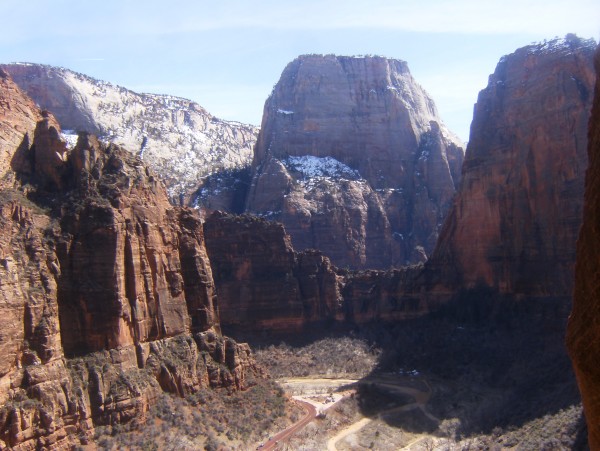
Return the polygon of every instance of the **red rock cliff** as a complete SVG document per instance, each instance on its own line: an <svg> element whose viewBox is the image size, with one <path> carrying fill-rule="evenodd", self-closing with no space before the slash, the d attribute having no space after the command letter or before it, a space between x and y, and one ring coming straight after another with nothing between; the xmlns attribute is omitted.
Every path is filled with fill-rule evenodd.
<svg viewBox="0 0 600 451"><path fill-rule="evenodd" d="M236 216L215 212L205 222L206 243L217 290L222 325L258 332L265 331L295 332L310 324L337 323L353 324L379 320L396 320L426 313L429 309L416 284L422 267L383 271L351 271L338 269L318 251L310 250L295 253L289 236L281 224L248 215Z"/></svg>
<svg viewBox="0 0 600 451"><path fill-rule="evenodd" d="M116 424L143 417L160 390L186 395L205 387L245 388L248 374L262 375L251 359L249 348L220 335L213 280L205 249L201 222L193 210L170 207L163 186L141 161L117 146L100 144L92 135L81 135L76 148L70 153L59 139L59 126L50 114L38 112L5 73L0 73L0 100L3 183L0 198L0 448L24 449L69 448L92 435L96 425Z"/></svg>
<svg viewBox="0 0 600 451"><path fill-rule="evenodd" d="M450 294L459 288L490 287L502 293L531 296L569 296L571 292L576 240L581 221L584 173L587 166L586 136L594 79L592 60L595 43L569 36L543 44L527 46L501 59L486 88L480 93L475 109L460 187L452 208L442 230L436 249L430 261L430 269L437 273L433 280L434 290Z"/></svg>
<svg viewBox="0 0 600 451"><path fill-rule="evenodd" d="M598 322L600 318L600 278L598 258L600 254L600 236L598 232L600 225L600 47L597 48L595 62L597 76L594 101L589 127L589 141L588 145L589 167L586 174L585 199L583 210L583 222L577 244L577 260L575 270L575 284L572 314L569 319L567 334L567 343L574 366L583 402L587 424L590 449L595 450L600 449L600 365L600 328Z"/></svg>
<svg viewBox="0 0 600 451"><path fill-rule="evenodd" d="M442 125L432 100L413 79L405 62L378 57L360 58L310 55L300 57L287 66L265 105L262 126L255 149L252 184L247 198L246 211L281 221L289 232L296 249L319 248L338 266L381 268L424 260L435 244L437 234L458 182L463 153L460 143Z"/></svg>

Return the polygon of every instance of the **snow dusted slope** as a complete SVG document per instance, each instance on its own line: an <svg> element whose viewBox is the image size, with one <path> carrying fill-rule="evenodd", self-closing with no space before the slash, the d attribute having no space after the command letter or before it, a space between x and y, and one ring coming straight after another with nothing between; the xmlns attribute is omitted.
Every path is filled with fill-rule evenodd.
<svg viewBox="0 0 600 451"><path fill-rule="evenodd" d="M16 83L42 108L53 112L64 129L92 132L107 140L122 144L131 151L141 154L144 160L162 176L173 198L183 192L187 194L207 175L227 169L239 169L250 165L259 128L249 125L217 119L199 105L189 100L166 95L142 94L62 68L33 64L11 64L0 66L8 71Z"/></svg>

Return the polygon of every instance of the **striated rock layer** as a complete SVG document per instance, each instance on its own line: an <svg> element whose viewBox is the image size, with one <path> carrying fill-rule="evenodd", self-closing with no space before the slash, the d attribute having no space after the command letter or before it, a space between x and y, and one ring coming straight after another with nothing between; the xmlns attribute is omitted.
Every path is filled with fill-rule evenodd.
<svg viewBox="0 0 600 451"><path fill-rule="evenodd" d="M587 127L595 77L592 61L595 43L570 35L565 38L522 48L500 60L486 87L478 96L459 189L429 264L431 291L450 296L458 289L490 288L502 294L532 297L569 297L571 293L576 239L581 222L584 175L587 164Z"/></svg>
<svg viewBox="0 0 600 451"><path fill-rule="evenodd" d="M207 247L219 300L219 308L222 326L253 331L271 331L290 332L297 331L308 325L341 323L356 324L382 320L398 320L426 313L429 307L421 294L416 281L422 270L422 266L386 271L348 271L337 268L320 252L313 249L295 253L289 237L281 224L248 215L237 216L216 212L207 218L204 227Z"/></svg>
<svg viewBox="0 0 600 451"><path fill-rule="evenodd" d="M63 68L34 64L9 64L2 66L27 95L31 97L40 107L52 111L64 129L94 133L106 140L124 145L129 150L143 157L144 161L159 174L167 186L170 197L178 201L181 193L187 194L196 187L203 178L215 172L240 169L251 166L252 150L259 130L254 126L221 120L213 116L195 102L167 95L140 94Z"/></svg>
<svg viewBox="0 0 600 451"><path fill-rule="evenodd" d="M432 100L412 77L405 62L378 57L347 57L310 55L299 57L287 66L265 105L262 126L255 149L252 179L246 202L246 212L283 222L296 249L318 248L338 266L354 268L384 268L425 260L435 244L438 232L459 180L463 154L460 142L441 123Z"/></svg>
<svg viewBox="0 0 600 451"><path fill-rule="evenodd" d="M575 270L575 284L572 314L569 319L567 333L567 343L574 366L583 402L587 424L590 449L600 449L600 368L598 364L600 360L600 328L598 323L600 316L600 277L598 259L600 252L600 236L598 232L600 225L600 47L597 48L595 58L595 64L597 76L594 101L589 127L589 140L588 147L589 165L586 176L585 191L585 200L583 210L583 222L577 244L577 260Z"/></svg>
<svg viewBox="0 0 600 451"><path fill-rule="evenodd" d="M185 395L206 387L244 388L263 373L254 364L248 347L221 336L213 279L205 248L201 221L194 210L170 207L164 187L142 161L116 145L102 145L92 135L82 134L72 152L60 138L60 129L51 114L38 112L4 72L0 74L0 98L3 183L0 192L0 402L0 448L21 449L69 448L88 439L97 425L112 425L136 418L141 419L161 390Z"/></svg>

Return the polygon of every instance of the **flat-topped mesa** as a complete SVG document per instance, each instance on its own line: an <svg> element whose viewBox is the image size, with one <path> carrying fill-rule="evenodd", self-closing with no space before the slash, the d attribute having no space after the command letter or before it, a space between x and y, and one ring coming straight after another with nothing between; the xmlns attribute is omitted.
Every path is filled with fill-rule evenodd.
<svg viewBox="0 0 600 451"><path fill-rule="evenodd" d="M423 260L434 247L438 230L458 183L463 155L461 144L442 124L432 100L410 75L406 62L379 57L350 57L309 55L299 57L287 66L265 105L262 126L255 149L252 179L245 211L281 221L289 232L296 249L319 248L338 266L383 268Z"/></svg>
<svg viewBox="0 0 600 451"><path fill-rule="evenodd" d="M592 61L595 43L570 35L565 38L522 48L500 60L485 89L480 92L476 106L459 189L452 208L444 225L435 251L427 265L437 274L432 279L433 291L452 293L459 289L487 287L503 294L548 297L569 297L571 293L576 240L580 225L583 202L584 172L587 166L587 129L595 77Z"/></svg>
<svg viewBox="0 0 600 451"><path fill-rule="evenodd" d="M123 145L126 149L142 157L145 162L161 176L167 187L170 199L179 202L180 194L189 194L205 176L216 172L250 167L252 157L252 151L258 131L257 127L216 118L195 102L170 95L142 94L62 68L36 64L20 64L0 65L15 81L41 108L54 112L63 129L93 133L108 141Z"/></svg>

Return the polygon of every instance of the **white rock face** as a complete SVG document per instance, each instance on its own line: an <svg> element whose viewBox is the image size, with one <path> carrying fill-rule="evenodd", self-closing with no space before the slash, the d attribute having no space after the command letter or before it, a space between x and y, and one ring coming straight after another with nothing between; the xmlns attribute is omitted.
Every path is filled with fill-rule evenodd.
<svg viewBox="0 0 600 451"><path fill-rule="evenodd" d="M250 165L259 127L217 119L195 102L174 96L136 93L127 89L62 68L33 64L11 64L2 66L22 89L42 108L53 112L64 129L96 133L103 139L124 145L130 151L140 154L145 161L162 176L173 199L181 193L189 194L208 175L226 169L239 169Z"/></svg>

